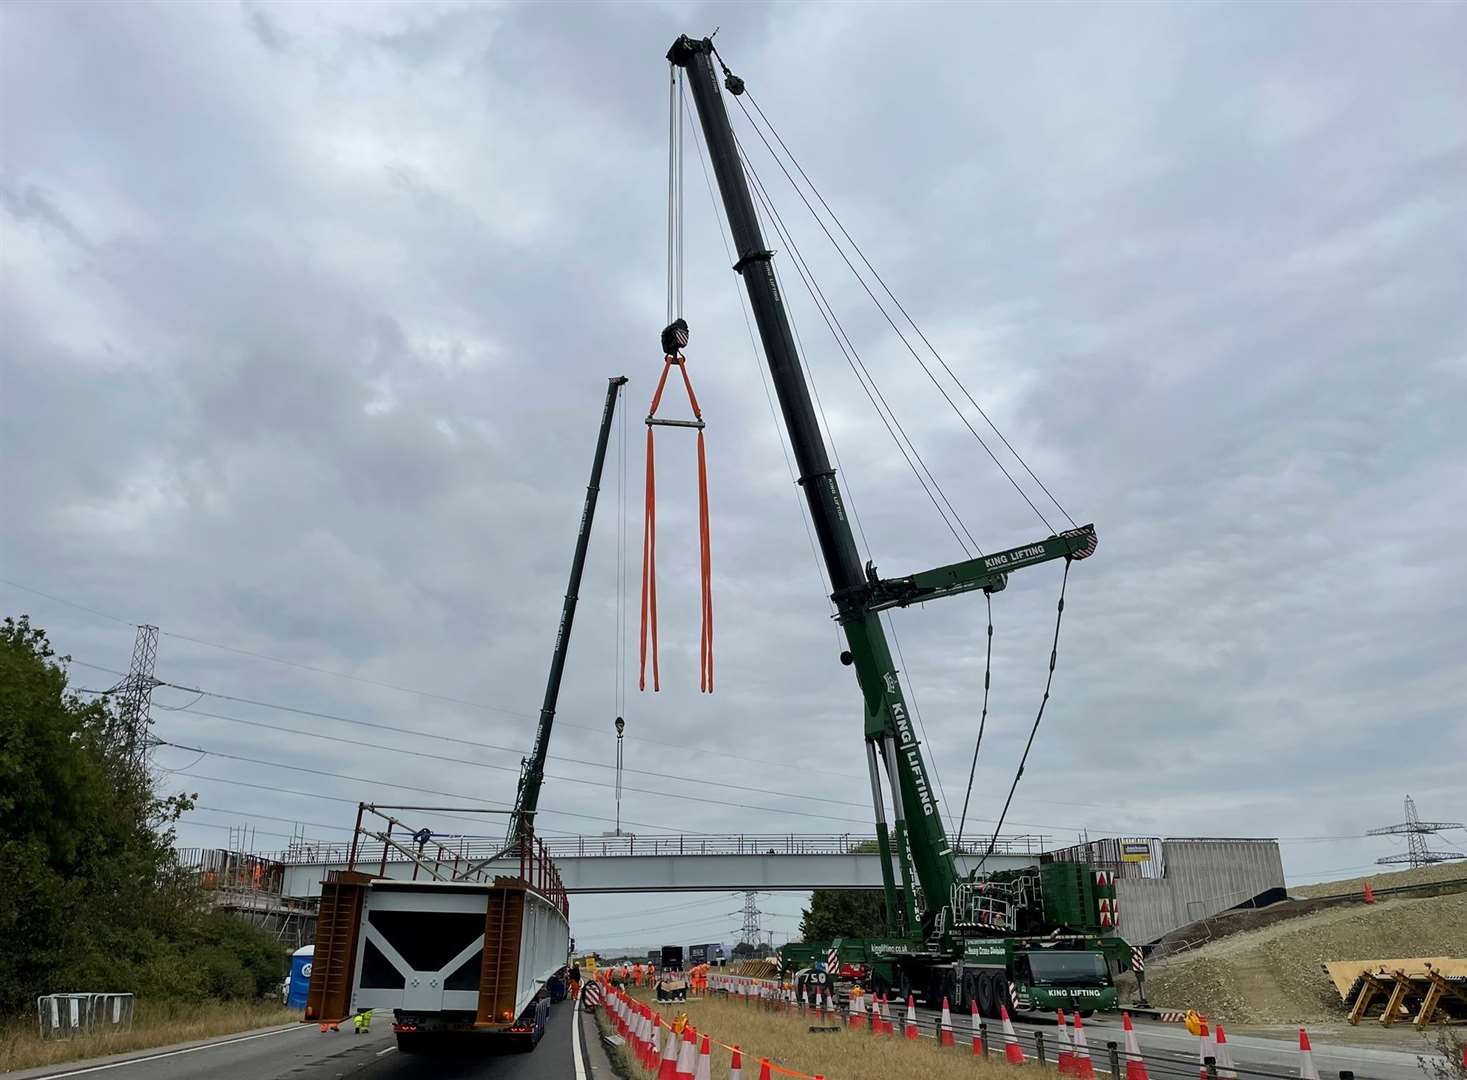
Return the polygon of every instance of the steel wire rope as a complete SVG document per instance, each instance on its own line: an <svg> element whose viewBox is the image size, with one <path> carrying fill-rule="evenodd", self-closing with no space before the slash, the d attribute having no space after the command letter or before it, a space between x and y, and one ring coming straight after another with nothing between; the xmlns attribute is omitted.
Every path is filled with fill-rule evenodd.
<svg viewBox="0 0 1467 1080"><path fill-rule="evenodd" d="M626 590L626 441L625 426L626 414L623 385L617 389L617 404L621 405L617 441L617 454L619 466L617 476L616 554L615 648L615 666L613 690L615 716L624 717Z"/></svg>
<svg viewBox="0 0 1467 1080"><path fill-rule="evenodd" d="M736 277L731 284L739 302L751 348L751 355L759 375L766 402L791 483L794 497L816 567L822 594L831 612L836 608L830 597L833 589L829 587L809 517L809 511L798 485L798 479L791 459L783 426L779 420L769 383L769 376L761 359L748 306L748 300ZM719 209L700 136L696 125L692 125L693 143L698 156L722 244L730 264L736 261L725 223Z"/></svg>
<svg viewBox="0 0 1467 1080"><path fill-rule="evenodd" d="M973 426L905 336L856 268L807 198L748 111L741 99L740 108L796 192L869 297L943 398L1025 502L1050 532L1055 533L1055 529Z"/></svg>
<svg viewBox="0 0 1467 1080"><path fill-rule="evenodd" d="M1026 763L1049 698L1057 657L1057 650L1060 628L1064 611L1065 595L1071 560L1066 557L1059 597L1045 688L1022 755L992 837L974 872L981 869L995 849L1000 831L1012 801L1017 785L1023 774Z"/></svg>
<svg viewBox="0 0 1467 1080"><path fill-rule="evenodd" d="M991 594L984 590L987 613L987 624L983 696L979 727L976 739L959 827L956 844L960 849L976 771L976 766L985 729L988 710L991 681L991 668L993 633Z"/></svg>
<svg viewBox="0 0 1467 1080"><path fill-rule="evenodd" d="M973 553L969 546L972 537L912 442L905 432L850 340L808 268L792 236L788 232L736 136L735 140L746 173L752 181L752 188L775 232L790 249L792 263L861 387L920 485L965 555L971 557ZM952 520L932 492L934 487L952 512ZM966 543L953 524L954 519L970 539Z"/></svg>
<svg viewBox="0 0 1467 1080"><path fill-rule="evenodd" d="M778 234L789 247L791 257L800 276L805 285L805 291L810 292L811 301L816 302L817 311L820 307L819 301L816 301L816 292L819 291L821 299L826 303L826 308L831 307L828 300L817 282L813 282L813 273L807 263L802 270L801 265L804 260L794 240L794 236L790 235L783 225L783 221L779 216L779 211L773 206L773 202L769 199L769 194L753 165L749 163L745 157L744 150L735 135L735 144L739 152L739 157L744 165L744 169L753 182L754 189L760 193L760 200L767 215L773 223ZM855 354L855 346L845 334L845 328L836 316L834 309L830 308L830 315L826 320L826 325L832 332L834 336L836 326L841 330L841 336L836 336L836 345L841 346L842 354L845 354L845 348L841 344L841 337L845 335L846 345L851 346L851 351L860 366L862 371L866 371L867 379L871 379L871 385L888 410L888 412L892 412L892 421L907 441L907 445L911 447L912 453L921 465L942 499L964 532L980 555L984 552L974 539L967 526L952 506L952 504L937 482L937 478L933 476L931 471L918 453L910 438L901 427L901 423L896 418L896 414L890 408L876 383L864 363L860 359L860 354ZM917 700L917 688L911 678L911 672L907 672L907 685L911 695L912 707L912 713L917 719L917 728L921 733L924 743L927 743L927 726L921 714L921 707ZM886 629L892 637L892 643L896 648L896 658L904 670L907 666L907 660L902 654L901 638L896 633L896 626L888 614L883 619L886 625ZM932 499L933 505L937 510L937 514L942 516L945 523L964 553L971 557L973 553L958 534L955 529L942 512L942 506L937 506L937 502L932 496L932 492L927 492L927 498ZM932 768L933 778L937 785L937 792L944 805L948 800L948 792L942 783L942 773L937 765L936 754L933 754L930 764ZM902 450L901 442L896 439L896 434L892 432L892 428L889 423L886 429L896 444L896 449ZM880 406L876 406L876 399L871 398L871 390L867 390L867 397L880 416ZM923 491L927 487L917 470L912 467L912 473L917 474L917 482L923 484ZM870 544L867 544L867 559L870 559ZM851 364L851 357L846 354L846 364ZM852 518L855 517L854 503L852 503ZM857 373L857 382L861 382L861 376ZM860 539L866 539L864 529ZM831 320L835 321L835 327L830 326ZM850 368L855 374L855 364ZM906 463L911 466L911 458ZM883 424L887 418L882 417ZM867 385L863 383L863 390ZM901 454L905 456L905 450Z"/></svg>
<svg viewBox="0 0 1467 1080"><path fill-rule="evenodd" d="M812 192L884 291L961 392L1023 468L1071 525L1076 526L1075 520L1033 471L958 377L889 287L808 176L752 94L746 90L746 96Z"/></svg>

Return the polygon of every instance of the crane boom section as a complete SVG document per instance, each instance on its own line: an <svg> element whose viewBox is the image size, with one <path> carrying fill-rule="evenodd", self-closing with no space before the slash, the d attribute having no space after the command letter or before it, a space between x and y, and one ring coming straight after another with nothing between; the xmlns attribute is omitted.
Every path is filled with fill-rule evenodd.
<svg viewBox="0 0 1467 1080"><path fill-rule="evenodd" d="M544 775L544 769L579 593L616 402L627 377L620 376L609 379L590 476L588 483L566 592L552 652L552 657L531 755L523 762L515 806L510 820L509 839L513 841L532 828Z"/></svg>
<svg viewBox="0 0 1467 1080"><path fill-rule="evenodd" d="M907 935L918 933L911 876L913 868L925 896L942 906L957 878L956 868L894 664L878 612L866 610L855 592L867 584L849 518L817 421L769 249L764 240L719 85L711 41L682 36L668 52L669 62L684 67L739 258L734 267L742 276L798 467L799 481L806 498L865 705L865 737L881 747L871 760L885 763L892 788L895 834L881 849L889 920L900 909ZM889 864L894 853L903 877L903 893L896 896ZM879 842L886 834L883 808L877 804Z"/></svg>

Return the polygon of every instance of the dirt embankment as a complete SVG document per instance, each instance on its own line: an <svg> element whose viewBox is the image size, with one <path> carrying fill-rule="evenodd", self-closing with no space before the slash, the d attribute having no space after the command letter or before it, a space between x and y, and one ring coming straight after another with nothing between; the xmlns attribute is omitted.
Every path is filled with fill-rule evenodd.
<svg viewBox="0 0 1467 1080"><path fill-rule="evenodd" d="M1240 933L1148 965L1146 972L1147 997L1166 1007L1188 1008L1235 1023L1290 1023L1339 1019L1344 1015L1339 996L1321 968L1324 961L1438 955L1467 957L1467 894L1456 893L1442 896L1380 900L1377 904L1333 908Z"/></svg>

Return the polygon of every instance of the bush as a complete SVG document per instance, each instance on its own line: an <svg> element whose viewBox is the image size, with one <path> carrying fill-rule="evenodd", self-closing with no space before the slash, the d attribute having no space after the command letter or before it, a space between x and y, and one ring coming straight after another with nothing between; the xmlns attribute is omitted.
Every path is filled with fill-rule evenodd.
<svg viewBox="0 0 1467 1080"><path fill-rule="evenodd" d="M119 749L119 721L105 699L85 702L67 691L66 675L43 632L23 617L0 622L0 972L0 1015L29 1013L38 994L81 990L103 990L164 997L244 999L272 994L286 965L284 952L268 934L227 914L204 911L201 894L179 869L173 849L173 823L192 806L191 795L156 796L146 773L131 766Z"/></svg>

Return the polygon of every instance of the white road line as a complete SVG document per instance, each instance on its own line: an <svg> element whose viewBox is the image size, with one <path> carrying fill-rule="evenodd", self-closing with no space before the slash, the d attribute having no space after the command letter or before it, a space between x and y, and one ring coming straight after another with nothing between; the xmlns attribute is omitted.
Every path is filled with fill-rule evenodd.
<svg viewBox="0 0 1467 1080"><path fill-rule="evenodd" d="M139 1064L190 1053L288 1033L307 1029L307 1025L297 1025L291 1027L209 1043L163 1053L132 1058L126 1060L63 1072L46 1074L34 1080L59 1080L63 1078Z"/></svg>
<svg viewBox="0 0 1467 1080"><path fill-rule="evenodd" d="M578 996L573 1009L572 1030L572 1048L576 1080L586 1080L586 1073L583 1061L580 1032L581 1008L581 1002Z"/></svg>
<svg viewBox="0 0 1467 1080"><path fill-rule="evenodd" d="M380 1051L376 1052L375 1056L380 1057L397 1049L396 1046L390 1046Z"/></svg>

